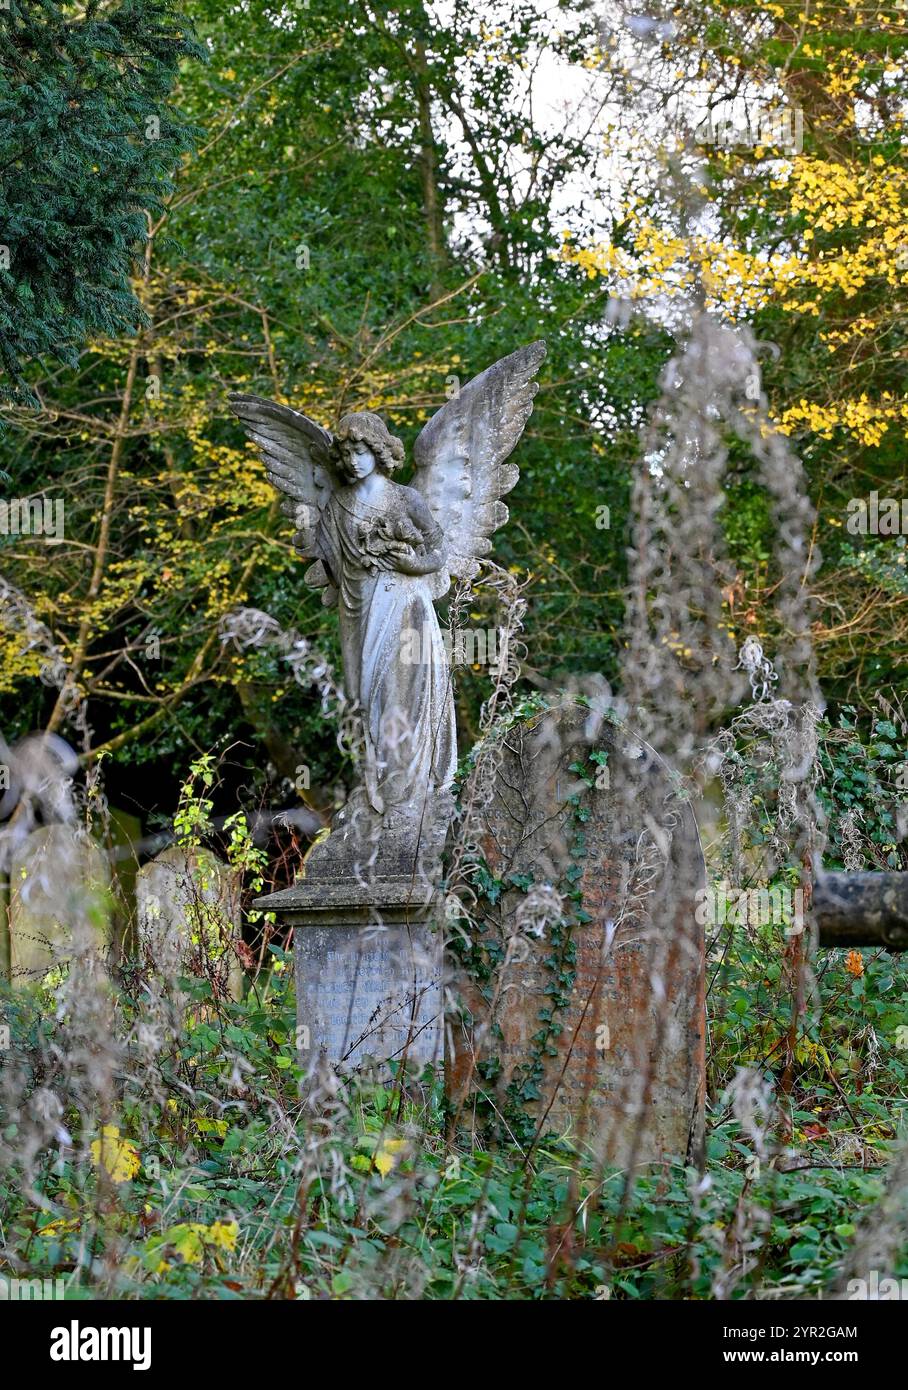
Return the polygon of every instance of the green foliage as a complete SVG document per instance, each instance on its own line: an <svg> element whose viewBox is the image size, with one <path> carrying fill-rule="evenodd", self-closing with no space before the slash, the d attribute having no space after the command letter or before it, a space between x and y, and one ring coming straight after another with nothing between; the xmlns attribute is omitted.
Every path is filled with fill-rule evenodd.
<svg viewBox="0 0 908 1390"><path fill-rule="evenodd" d="M10 0L0 13L0 236L8 262L0 272L0 363L13 382L0 388L7 397L27 390L21 371L26 360L50 355L74 365L85 339L134 331L143 316L129 281L148 232L148 218L160 213L176 164L189 145L191 131L169 100L181 59L203 56L172 0L125 0L115 6L92 0L84 6L52 0Z"/></svg>
<svg viewBox="0 0 908 1390"><path fill-rule="evenodd" d="M33 1278L66 1274L68 1297L83 1297L103 1274L105 1255L117 1254L113 1291L118 1297L407 1297L489 1299L708 1297L729 1256L732 1226L744 1196L766 1215L759 1225L761 1257L734 1292L743 1297L753 1284L815 1295L833 1278L863 1209L880 1194L879 1159L849 1160L834 1148L842 1133L826 1114L836 1094L816 1070L796 1116L795 1164L754 1169L752 1145L736 1123L717 1108L709 1142L709 1189L680 1162L669 1160L626 1193L623 1174L600 1171L594 1162L549 1138L525 1166L518 1146L485 1153L445 1143L442 1075L355 1086L323 1150L322 1176L301 1191L291 1154L304 1148L309 1122L296 1097L300 1058L294 1049L295 1017L286 972L239 1004L214 1003L206 981L185 981L194 1009L163 1069L163 1093L125 1092L117 1132L104 1156L115 1180L102 1185L100 1164L79 1159L79 1115L67 1113L71 1145L49 1153L34 1196L19 1191L11 1172L0 1195L5 1213L0 1271L24 1259ZM19 994L2 998L16 1060L27 1060L37 1033L53 1027L41 1000ZM888 1127L879 1114L886 1087L897 1081L887 1054L873 1086L858 1100L867 1150L886 1150ZM122 996L122 1027L129 1028L133 1006ZM409 1272L406 1288L399 1283L402 1260ZM871 995L888 992L882 977ZM867 1006L851 997L852 1012ZM289 1131L274 1121L289 1116Z"/></svg>
<svg viewBox="0 0 908 1390"><path fill-rule="evenodd" d="M908 729L898 729L891 719L874 718L869 734L862 736L858 710L846 706L839 712L838 723L823 722L819 762L824 773L819 792L827 813L827 867L905 869L908 865L898 821L908 806L908 778L904 775L908 756Z"/></svg>
<svg viewBox="0 0 908 1390"><path fill-rule="evenodd" d="M180 768L187 749L251 735L329 784L343 770L316 699L288 683L285 668L266 653L218 646L215 630L222 613L247 602L296 627L335 658L335 621L304 586L289 532L225 402L230 387L279 395L328 425L346 408L382 409L407 446L449 389L533 337L549 338L545 377L520 454L521 481L512 504L513 525L496 538L496 559L530 579L529 667L548 676L593 667L615 675L631 466L638 453L636 429L668 347L668 336L651 329L603 335L601 292L550 255L560 236L562 185L599 157L596 132L577 137L527 119L519 62L535 43L558 59L583 52L576 25L592 34L593 20L582 16L560 33L535 6L515 1L498 40L488 35L483 15L468 7L431 22L417 2L378 14L360 1L288 6L279 24L265 0L234 8L197 0L192 17L212 61L182 67L174 100L205 136L174 175L175 190L157 219L138 293L146 319L136 342L95 343L81 356L79 373L30 369L29 380L56 416L7 432L0 463L20 496L40 487L66 500L66 543L54 549L2 537L4 574L35 601L64 650L73 651L87 614L91 632L78 684L90 701L97 745L116 738L118 759ZM33 661L20 658L12 640L1 649L8 727L45 722ZM88 598L105 505L105 470L122 417L128 423L109 504L110 537L96 599ZM461 683L459 717L468 736L486 692L485 676L469 673ZM441 229L440 251L426 211L425 162L434 151ZM467 143L461 141L458 88L477 93ZM520 170L527 151L536 162L537 179L527 195ZM475 607L494 624L494 603L480 591ZM144 655L150 633L160 634L160 661ZM179 716L142 725L164 703ZM432 119L431 142L420 125L428 98ZM425 70L415 52L425 38ZM113 659L91 660L114 645Z"/></svg>
<svg viewBox="0 0 908 1390"><path fill-rule="evenodd" d="M0 536L4 574L25 593L75 671L98 745L143 768L183 768L187 750L252 742L257 793L266 752L280 778L305 762L325 802L344 765L318 691L292 683L279 652L219 641L219 620L241 604L262 608L337 663L336 622L307 590L267 484L224 405L230 387L283 397L328 425L347 408L380 408L408 446L449 389L519 344L544 335L550 349L496 558L528 581L527 676L552 683L568 672L616 674L620 643L632 473L641 461L638 434L671 341L658 326L605 327L605 290L557 255L566 193L592 177L602 132L551 129L524 100L525 62L587 61L597 18L584 4L562 6L563 26L529 0L512 0L493 34L480 7L376 6L363 0L193 2L192 12L209 64L169 0L14 0L0 14L0 240L12 253L0 277L0 354L12 397L46 404L0 438L4 484L66 498L66 541ZM487 1114L490 1151L450 1138L439 1074L351 1085L333 1123L313 1122L302 1103L289 956L261 931L268 962L239 1004L215 996L206 980L180 980L189 1006L152 1083L144 1067L118 1068L111 1120L68 1103L29 1188L15 1167L3 1177L0 1269L66 1275L71 1292L170 1297L707 1298L734 1268L734 1297L769 1289L816 1296L832 1280L863 1213L878 1194L908 1096L908 976L905 962L884 952L823 953L813 966L817 985L792 1027L796 942L779 927L724 929L711 955L708 1185L676 1157L632 1185L546 1134L527 1157L544 1061L555 1051L574 977L573 925L583 921L584 802L576 797L571 867L559 885L570 911L547 934L548 995L501 1115ZM901 483L903 463L894 430L874 449L813 435L799 443L820 507L826 564L820 678L846 705L818 728L830 867L908 868L897 822L907 800L897 780L908 754L899 717L866 714L879 684L901 682L905 649L886 627L905 599L904 544L845 541L840 518L850 493ZM735 450L722 522L737 575L727 597L731 629L765 637L774 520ZM755 314L756 336L780 349L763 361L772 402L840 395L824 316L792 316L770 302ZM759 250L801 230L747 156L712 184L721 225ZM57 1002L42 992L4 995L0 1009L30 1098L45 1089ZM35 649L0 628L4 736L45 725L51 706ZM203 845L220 810L215 759L194 753L191 782L166 806L183 846ZM873 287L861 308L894 312L881 352L864 335L847 366L870 374L875 393L900 391L898 305ZM755 816L745 853L757 860L778 818L779 768L746 765L742 785ZM741 7L702 6L684 15L740 82ZM111 989L121 1059L146 1021L148 977L133 963ZM776 1105L763 1162L752 1132L734 1116L731 1092L745 1067ZM255 894L265 883L266 858L236 815L223 826L225 853ZM490 998L504 946L491 931L461 941L462 959ZM529 874L499 879L478 863L475 882L485 906L531 890ZM459 722L469 733L487 689L483 672L459 680ZM594 199L571 210L577 241L598 230ZM757 74L792 51L759 35ZM303 1189L300 1160L314 1145L326 1159ZM479 589L470 608L490 625L495 602ZM545 707L534 694L516 705L514 719ZM572 770L591 786L603 756ZM737 1236L746 1211L759 1257ZM876 142L894 160L899 138L891 131ZM843 594L862 623L838 619ZM854 310L830 299L839 328Z"/></svg>

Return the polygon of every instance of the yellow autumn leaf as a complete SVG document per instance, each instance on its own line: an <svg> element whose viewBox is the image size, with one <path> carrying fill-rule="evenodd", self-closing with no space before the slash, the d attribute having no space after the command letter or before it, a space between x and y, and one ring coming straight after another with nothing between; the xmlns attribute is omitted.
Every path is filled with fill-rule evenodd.
<svg viewBox="0 0 908 1390"><path fill-rule="evenodd" d="M101 1139L93 1141L90 1147L93 1162L98 1168L103 1167L112 1181L118 1183L127 1181L136 1175L141 1165L140 1156L134 1144L119 1137L119 1129L116 1125L103 1126Z"/></svg>
<svg viewBox="0 0 908 1390"><path fill-rule="evenodd" d="M219 1138L224 1138L228 1129L228 1122L225 1120L217 1120L202 1116L194 1116L194 1123L200 1135L209 1134L214 1134Z"/></svg>
<svg viewBox="0 0 908 1390"><path fill-rule="evenodd" d="M197 1264L202 1262L206 1247L218 1250L231 1251L235 1250L239 1232L238 1223L217 1221L208 1226L203 1223L180 1223L170 1228L166 1234L166 1241L172 1245L185 1263Z"/></svg>
<svg viewBox="0 0 908 1390"><path fill-rule="evenodd" d="M40 1230L39 1234L42 1238L57 1237L76 1231L79 1227L79 1223L78 1219L69 1219L60 1217L54 1220Z"/></svg>
<svg viewBox="0 0 908 1390"><path fill-rule="evenodd" d="M208 1229L205 1241L214 1247L230 1251L235 1250L239 1231L238 1224L234 1222L226 1222L216 1221Z"/></svg>
<svg viewBox="0 0 908 1390"><path fill-rule="evenodd" d="M405 1155L408 1147L407 1141L402 1139L384 1139L376 1150L373 1161L375 1167L383 1178L396 1167Z"/></svg>
<svg viewBox="0 0 908 1390"><path fill-rule="evenodd" d="M204 1234L207 1228L201 1223L181 1223L171 1228L167 1233L168 1243L172 1244L182 1259L184 1263L200 1263L204 1253Z"/></svg>

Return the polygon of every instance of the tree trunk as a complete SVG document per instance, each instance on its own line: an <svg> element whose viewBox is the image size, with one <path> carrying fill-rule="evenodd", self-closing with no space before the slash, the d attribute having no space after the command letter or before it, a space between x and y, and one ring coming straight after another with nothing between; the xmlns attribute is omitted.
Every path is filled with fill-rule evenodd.
<svg viewBox="0 0 908 1390"><path fill-rule="evenodd" d="M438 151L431 120L431 89L424 45L420 41L416 45L416 57L414 65L415 85L419 116L420 144L420 156L419 160L428 246L432 269L431 293L434 300L441 296L440 277L447 261L443 222L443 206L439 186L439 170Z"/></svg>

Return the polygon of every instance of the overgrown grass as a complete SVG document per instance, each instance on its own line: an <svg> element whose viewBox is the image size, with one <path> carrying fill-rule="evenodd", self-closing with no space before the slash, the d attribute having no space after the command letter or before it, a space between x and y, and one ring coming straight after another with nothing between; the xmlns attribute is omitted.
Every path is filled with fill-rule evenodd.
<svg viewBox="0 0 908 1390"><path fill-rule="evenodd" d="M886 1156L894 1142L906 1099L908 967L885 953L826 952L818 970L824 1005L817 1028L804 1037L792 1092L780 1098L777 1060L757 1056L773 1022L773 967L765 965L770 944L737 939L713 998L712 1098L705 1173L672 1159L631 1182L551 1135L526 1164L520 1148L470 1149L447 1136L443 1078L431 1069L380 1085L362 1078L341 1088L314 1115L300 1097L291 972L280 952L242 1004L215 999L206 980L180 980L191 1001L183 1025L144 1072L136 1049L143 1018L143 979L137 974L117 986L114 1014L121 1058L109 1112L71 1107L59 1117L56 1141L3 1174L0 1270L9 1277L63 1277L67 1297L487 1299L701 1298L816 1294L833 1282L863 1210L880 1196ZM38 989L4 994L1 1011L12 1032L5 1064L20 1069L22 1113L5 1116L3 1138L10 1153L53 1064L56 996ZM764 1089L754 1106L743 1108L731 1082L745 1061ZM896 1273L908 1276L908 1251Z"/></svg>

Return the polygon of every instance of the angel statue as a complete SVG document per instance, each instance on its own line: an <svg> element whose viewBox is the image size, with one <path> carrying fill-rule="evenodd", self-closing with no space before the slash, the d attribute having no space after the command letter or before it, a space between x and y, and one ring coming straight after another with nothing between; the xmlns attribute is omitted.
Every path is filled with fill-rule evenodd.
<svg viewBox="0 0 908 1390"><path fill-rule="evenodd" d="M287 496L283 508L300 527L293 542L303 556L314 560L304 576L309 585L323 590L323 604L338 607L346 694L359 705L365 751L361 797L385 827L451 786L457 761L451 674L434 603L448 591L452 577L471 580L491 547L490 537L509 517L501 498L515 486L519 469L505 462L519 440L530 415L537 387L534 378L546 352L544 342L537 342L500 360L456 392L423 428L414 446L415 473L409 487L393 480L404 461L404 447L376 413L357 412L344 415L333 434L291 408L252 395L232 394L230 404L260 451L271 483ZM420 636L414 659L412 634Z"/></svg>

